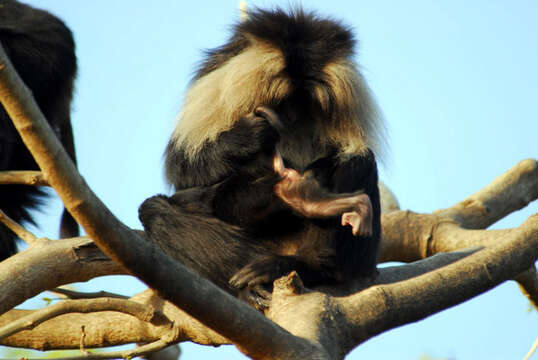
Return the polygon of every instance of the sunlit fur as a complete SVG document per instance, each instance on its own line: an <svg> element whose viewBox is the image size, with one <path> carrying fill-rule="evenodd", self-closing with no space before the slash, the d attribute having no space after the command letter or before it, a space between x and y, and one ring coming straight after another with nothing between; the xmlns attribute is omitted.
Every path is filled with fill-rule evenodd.
<svg viewBox="0 0 538 360"><path fill-rule="evenodd" d="M366 83L353 59L354 52L348 49L344 56L336 56L325 63L313 64L320 67L315 77L295 79L288 75L287 66L298 66L287 64L288 50L268 35L266 39L259 34L248 33L248 27L240 23L229 43L209 54L205 62L218 61L223 56L218 50L235 46L237 54L233 54L213 68L205 69L196 77L187 93L171 142L177 149L182 149L188 158L194 159L205 143L214 141L221 132L230 129L239 118L253 111L257 106L265 105L278 109L278 105L294 92L294 82L299 81L306 83L313 99L318 104L316 110L307 112L308 119L300 119L314 129L315 134L304 134L303 139L298 139L297 133L287 142L313 143L320 153L308 155L303 163L308 163L318 157L323 156L324 149L330 147L337 148L341 154L360 154L365 152L367 148L373 149L378 157L382 149L383 127L377 108ZM313 14L305 14L301 9L291 14L296 22L318 20ZM320 49L310 50L317 57L316 51L321 52L324 44L319 43ZM250 16L245 22L258 21ZM346 31L344 27L336 30ZM282 142L286 143L285 134Z"/></svg>
<svg viewBox="0 0 538 360"><path fill-rule="evenodd" d="M331 118L321 123L324 131L321 136L331 143L338 144L341 152L349 154L362 153L369 147L380 151L379 146L381 142L378 137L383 135L379 112L368 87L362 75L358 72L356 64L348 58L328 64L323 71L328 87L320 86L315 88L316 97L325 113L331 114ZM330 106L334 107L332 112Z"/></svg>
<svg viewBox="0 0 538 360"><path fill-rule="evenodd" d="M230 60L220 68L195 81L186 95L185 103L179 117L179 122L173 135L174 140L178 146L183 146L188 156L193 157L206 141L213 141L219 133L230 128L240 117L253 111L258 105L279 102L289 92L289 80L279 75L284 66L282 54L276 49L258 42Z"/></svg>

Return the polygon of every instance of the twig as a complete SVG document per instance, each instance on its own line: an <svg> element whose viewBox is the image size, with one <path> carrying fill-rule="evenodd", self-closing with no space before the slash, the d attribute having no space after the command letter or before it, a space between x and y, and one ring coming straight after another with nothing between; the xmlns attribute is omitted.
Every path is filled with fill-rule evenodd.
<svg viewBox="0 0 538 360"><path fill-rule="evenodd" d="M110 275L124 275L129 274L126 270L106 256L87 236L78 238L62 239L48 242L47 246L33 246L0 263L0 310L1 314L28 299L52 288L75 282L86 281L99 276Z"/></svg>
<svg viewBox="0 0 538 360"><path fill-rule="evenodd" d="M33 245L44 240L38 238L33 234L29 231L13 220L8 216L0 209L0 222L7 226L10 230L14 232L17 236L28 244Z"/></svg>
<svg viewBox="0 0 538 360"><path fill-rule="evenodd" d="M529 360L530 358L534 353L537 350L538 346L538 338L537 338L534 343L533 345L529 351L526 355L523 360Z"/></svg>
<svg viewBox="0 0 538 360"><path fill-rule="evenodd" d="M57 288L48 291L55 294L62 295L68 299L91 299L107 297L107 298L128 299L129 297L124 295L112 293L104 291L94 292L79 292L63 288Z"/></svg>
<svg viewBox="0 0 538 360"><path fill-rule="evenodd" d="M62 360L67 360L108 359L129 359L146 355L155 352L159 351L166 347L170 345L166 340L157 340L157 341L129 350L122 351L108 352L95 353L87 352L79 356L61 357L55 359Z"/></svg>
<svg viewBox="0 0 538 360"><path fill-rule="evenodd" d="M0 171L0 184L17 184L35 186L50 186L44 175L41 171Z"/></svg>

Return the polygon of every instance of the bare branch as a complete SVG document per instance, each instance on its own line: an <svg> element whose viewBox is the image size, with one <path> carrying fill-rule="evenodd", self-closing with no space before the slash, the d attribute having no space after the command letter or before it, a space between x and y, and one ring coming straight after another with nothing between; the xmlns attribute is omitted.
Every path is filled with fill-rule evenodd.
<svg viewBox="0 0 538 360"><path fill-rule="evenodd" d="M0 314L10 309L26 300L46 290L70 283L88 280L102 275L127 274L126 270L103 254L89 238L85 237L64 239L47 242L47 246L38 246L32 247L9 258L0 263Z"/></svg>
<svg viewBox="0 0 538 360"><path fill-rule="evenodd" d="M86 313L102 311L116 311L125 313L135 317L141 321L148 322L157 325L167 325L172 327L172 323L160 313L151 308L136 302L122 299L100 298L99 299L83 300L68 300L55 304L34 312L1 328L0 329L0 340L23 330L32 329L45 321L63 314L70 313Z"/></svg>
<svg viewBox="0 0 538 360"><path fill-rule="evenodd" d="M395 312L405 314L405 309L386 309L387 305L379 295L379 285L340 300L319 292L301 291L282 296L282 291L275 285L274 301L271 307L271 318L295 334L324 344L325 348L340 352L333 354L333 358L342 357L348 351L351 343L357 344L358 339L353 335L353 341L348 338L356 329L347 327L353 313L351 309L345 313L345 321L340 317L347 305L339 302L357 297L357 304L362 310L357 312L367 324L362 323L358 325L371 336L383 330L383 326L392 321ZM436 286L414 283L418 280L433 276L433 283L440 283L439 287L451 286L452 282L444 273L432 270L442 266L441 272L453 266L458 266L458 271L468 271L468 265L463 262L471 258L470 254L478 250L462 252L442 254L404 266L380 269L380 274L375 281L376 284L394 284L384 286L383 294L391 292L390 306L416 301L421 310L417 313L425 316L423 312L431 308L430 302L438 296L429 292L441 291ZM158 298L150 292L146 292L136 299L161 310L165 315L176 323L181 332L176 341L188 339L207 344L221 344L229 342L208 329L176 307ZM509 244L514 241L530 241L530 249L520 249L517 243L512 246L522 253L526 252L535 258L537 250L538 216L535 216L520 227L505 233L501 239L496 240L500 245ZM405 293L409 296L418 288L424 288L417 298L400 301L398 291L400 286L407 287L409 283L402 280L411 279L411 293ZM496 259L483 263L484 259L474 259L473 265L486 272L487 277L495 274ZM520 264L521 258L510 258L511 252L504 249L497 249L503 258L508 257L508 266L504 264L497 265L509 271L514 264ZM67 323L71 326L76 326L87 322L88 317L81 318L82 315L64 320L54 326ZM122 332L125 321L98 325L110 331L119 331L118 324L122 324ZM51 335L39 328L48 322L37 327L33 332L39 331L42 335L34 334L35 338L46 336L48 345ZM456 279L463 281L480 281L473 273L469 280L460 275L451 275ZM27 334L22 338L17 339L18 346L29 338L31 334ZM500 232L483 231L484 235L499 236ZM362 294L371 294L372 290L377 297L365 299ZM376 313L370 318L364 318L366 305L369 313ZM331 318L334 323L318 320ZM465 290L464 299L472 295ZM151 341L150 337L144 337L142 341ZM333 289L329 289L334 295L338 295ZM134 334L130 333L128 338L132 339ZM461 283L457 286L470 286ZM441 306L432 313L445 307ZM67 340L62 341L64 348ZM441 276L445 281L439 282ZM481 251L472 256L484 253ZM105 330L92 329L98 332ZM396 290L391 287L396 285Z"/></svg>
<svg viewBox="0 0 538 360"><path fill-rule="evenodd" d="M435 215L444 216L452 219L465 228L472 229L482 229L487 227L509 214L526 206L531 202L538 198L538 162L533 159L528 159L520 162L512 168L497 178L487 186L466 199L450 208L434 212Z"/></svg>
<svg viewBox="0 0 538 360"><path fill-rule="evenodd" d="M483 249L478 247L472 249L436 254L430 257L403 265L386 267L379 269L379 274L375 279L375 284L379 285L384 284L389 284L407 280L436 270L460 260ZM365 287L359 283L355 287L353 292L357 292Z"/></svg>
<svg viewBox="0 0 538 360"><path fill-rule="evenodd" d="M341 300L340 304L348 321L354 324L354 330L350 330L354 340L349 343L349 350L374 335L403 324L413 322L460 303L498 285L503 281L512 278L534 264L538 256L538 214L530 217L518 228L507 233L494 245L438 270L406 281L385 285L376 286ZM364 311L364 305L368 304L368 311Z"/></svg>
<svg viewBox="0 0 538 360"><path fill-rule="evenodd" d="M435 254L477 247L493 246L515 229L493 230L470 230L460 228L458 224L436 215L422 214L416 214L408 211L391 213L383 217L383 239L380 247L379 262L394 261L410 262L420 260ZM538 279L533 263L531 268L514 278L520 286L524 294L534 306L538 309Z"/></svg>
<svg viewBox="0 0 538 360"><path fill-rule="evenodd" d="M0 209L0 223L2 223L17 235L21 239L27 243L27 244L32 245L49 241L45 239L39 239L32 233L13 220L6 214Z"/></svg>
<svg viewBox="0 0 538 360"><path fill-rule="evenodd" d="M520 162L515 166L497 178L487 186L451 208L437 211L436 215L449 217L465 228L474 229L486 228L500 219L514 211L519 210L538 198L538 162L532 158ZM538 278L534 264L529 270L519 275L515 278L523 293L538 310Z"/></svg>
<svg viewBox="0 0 538 360"><path fill-rule="evenodd" d="M104 291L94 292L80 292L67 289L63 288L57 288L48 291L52 293L60 295L65 298L70 299L90 299L106 297L109 298L126 299L130 298L128 296L112 293Z"/></svg>
<svg viewBox="0 0 538 360"><path fill-rule="evenodd" d="M84 344L86 348L92 348L135 343L157 341L170 332L170 327L157 326L141 321L133 316L118 312L98 312L86 314L74 313L62 315L48 320L31 330L21 331L1 341L2 345L23 348L28 348L40 350L79 349L81 336L81 326L85 326L85 339ZM11 310L0 317L0 325L4 326L36 312L29 310Z"/></svg>
<svg viewBox="0 0 538 360"><path fill-rule="evenodd" d="M531 348L524 358L523 360L529 360L534 353L538 347L538 337L535 342L533 344Z"/></svg>
<svg viewBox="0 0 538 360"><path fill-rule="evenodd" d="M538 274L534 265L530 269L518 275L514 279L518 284L522 292L538 312Z"/></svg>
<svg viewBox="0 0 538 360"><path fill-rule="evenodd" d="M166 341L162 340L158 340L154 342L133 349L121 351L105 352L97 353L87 352L83 353L79 356L62 357L56 358L62 360L79 360L86 359L90 360L95 359L129 359L142 356L156 352L157 352L165 348L169 345Z"/></svg>
<svg viewBox="0 0 538 360"><path fill-rule="evenodd" d="M4 345L42 350L59 349L78 349L80 344L80 332L81 326L85 326L85 348L91 348L132 343L149 343L162 339L166 334L168 342L177 342L189 340L201 344L216 346L222 344L230 344L230 341L205 326L171 303L166 301L159 297L151 290L147 290L130 299L153 309L157 309L175 324L173 335L168 327L156 326L138 320L131 316L116 312L104 312L85 314L65 314L46 321L30 331L24 331L14 335L0 342ZM11 310L0 317L0 326L4 326L35 312L28 310Z"/></svg>
<svg viewBox="0 0 538 360"><path fill-rule="evenodd" d="M527 205L538 197L538 163L534 160L528 159L521 162L484 188L463 201L448 209L436 211L434 215L422 214L414 214L410 212L391 213L383 217L383 240L381 244L379 257L380 262L389 261L414 261L438 253L478 246L488 246L497 242L498 238L511 230L491 230L487 235L479 230L470 230L462 229L458 225L471 229L477 229L486 227L510 213ZM533 263L532 268L515 278L525 295L534 306L538 309L538 277ZM492 232L497 232L495 237Z"/></svg>
<svg viewBox="0 0 538 360"><path fill-rule="evenodd" d="M48 182L45 178L44 174L39 171L0 171L0 184L17 184L33 186L49 186Z"/></svg>

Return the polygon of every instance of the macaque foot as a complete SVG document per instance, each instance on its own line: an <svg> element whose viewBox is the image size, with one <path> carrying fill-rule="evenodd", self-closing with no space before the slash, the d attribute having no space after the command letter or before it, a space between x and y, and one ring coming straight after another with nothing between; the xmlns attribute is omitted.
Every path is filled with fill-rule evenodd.
<svg viewBox="0 0 538 360"><path fill-rule="evenodd" d="M242 289L238 294L238 298L248 304L252 307L262 312L269 308L271 302L272 296L271 292L267 290L264 286L260 285L256 285L254 286L248 286Z"/></svg>

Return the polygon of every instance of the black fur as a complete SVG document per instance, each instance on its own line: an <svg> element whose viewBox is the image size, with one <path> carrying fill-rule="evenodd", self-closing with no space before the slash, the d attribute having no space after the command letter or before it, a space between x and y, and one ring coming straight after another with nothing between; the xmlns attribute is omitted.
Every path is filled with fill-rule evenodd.
<svg viewBox="0 0 538 360"><path fill-rule="evenodd" d="M338 145L322 146L316 142L314 135L315 117L330 121L347 109L337 109L335 100L329 109L323 110L313 95L313 85L327 86L322 73L325 65L336 59L347 58L353 54L354 40L349 30L337 22L320 18L300 10L290 14L282 10L269 11L258 10L249 13L248 20L237 25L229 43L210 52L194 79L199 79L225 64L229 59L246 49L250 34L282 50L285 60L284 76L290 78L292 86L289 95L279 102L265 105L273 108L283 122L280 130L266 118L252 114L243 116L231 129L221 132L216 141L207 141L194 158L187 157L184 150L171 140L166 151L166 176L177 192L172 197L158 196L145 201L139 209L140 218L150 238L189 267L234 294L245 288L254 292L257 297L264 297L260 287L293 270L298 272L307 287L343 281L356 276L369 276L376 272L376 257L380 234L380 209L376 161L372 151L344 155ZM286 166L307 174L325 190L335 193L351 193L361 190L368 195L372 203L373 221L373 236L362 238L354 237L349 228L340 225L340 216L307 218L283 202L273 191L280 178L273 170L272 158L281 141L295 142L316 149L307 159L292 146L280 148ZM291 255L287 249L290 244L294 249ZM334 98L336 91L328 89ZM265 84L258 84L261 92ZM356 101L361 102L360 93Z"/></svg>
<svg viewBox="0 0 538 360"><path fill-rule="evenodd" d="M41 110L53 128L71 157L75 162L75 152L70 117L70 107L76 70L75 46L71 32L62 21L45 11L39 10L12 0L0 0L0 42L21 78L30 89ZM38 170L38 166L26 148L3 107L0 107L0 171L9 170ZM18 185L0 185L0 208L15 221L33 223L29 210L37 207L43 200L44 192L37 187ZM0 261L16 252L15 242L16 236L4 226L0 224ZM78 225L68 213L64 211L61 224L61 233L62 237L78 235Z"/></svg>

